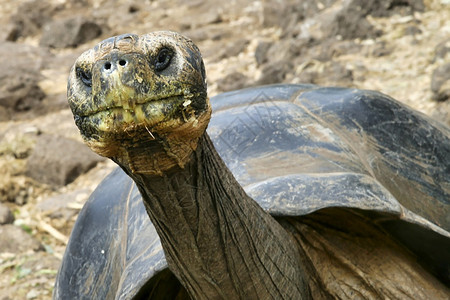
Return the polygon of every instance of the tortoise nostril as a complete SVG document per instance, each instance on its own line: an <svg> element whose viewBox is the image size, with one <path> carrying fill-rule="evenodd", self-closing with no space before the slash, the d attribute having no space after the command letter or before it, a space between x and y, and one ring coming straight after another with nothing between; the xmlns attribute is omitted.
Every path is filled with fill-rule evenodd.
<svg viewBox="0 0 450 300"><path fill-rule="evenodd" d="M110 70L112 66L110 62L106 62L104 66L104 67L106 70Z"/></svg>
<svg viewBox="0 0 450 300"><path fill-rule="evenodd" d="M127 63L127 61L125 60L120 60L119 63L120 66L125 66Z"/></svg>

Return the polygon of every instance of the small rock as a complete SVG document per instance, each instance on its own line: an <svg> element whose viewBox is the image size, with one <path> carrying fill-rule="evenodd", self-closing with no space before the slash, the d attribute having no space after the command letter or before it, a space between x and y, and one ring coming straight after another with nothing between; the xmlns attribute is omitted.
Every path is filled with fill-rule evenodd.
<svg viewBox="0 0 450 300"><path fill-rule="evenodd" d="M201 12L196 12L198 15L194 18L193 19L191 15L189 15L181 20L180 25L181 29L184 30L194 29L205 26L205 25L222 23L221 22L223 21L221 14L215 10L209 10L211 11Z"/></svg>
<svg viewBox="0 0 450 300"><path fill-rule="evenodd" d="M34 299L38 298L38 297L40 294L38 290L34 289L33 289L29 291L26 296L26 299Z"/></svg>
<svg viewBox="0 0 450 300"><path fill-rule="evenodd" d="M296 82L306 83L310 83L325 86L352 86L353 78L353 71L348 68L343 64L339 62L333 61L328 62L315 67L307 68L299 74L296 78Z"/></svg>
<svg viewBox="0 0 450 300"><path fill-rule="evenodd" d="M0 33L0 40L3 41L16 41L19 37L20 36L19 29L14 24L8 23L3 27L1 32Z"/></svg>
<svg viewBox="0 0 450 300"><path fill-rule="evenodd" d="M132 14L139 12L141 10L141 6L140 8L139 4L135 3L131 4L130 4L128 8L128 12Z"/></svg>
<svg viewBox="0 0 450 300"><path fill-rule="evenodd" d="M75 216L79 210L81 206L88 198L91 193L90 189L81 189L65 194L61 194L47 199L37 204L36 207L39 210L45 215L47 215L52 218L62 218L68 220ZM80 206L78 207L72 207L74 206Z"/></svg>
<svg viewBox="0 0 450 300"><path fill-rule="evenodd" d="M345 64L335 61L331 61L325 68L323 72L320 77L321 77L319 84L335 86L344 86L348 87L352 85L353 79L353 71L348 68Z"/></svg>
<svg viewBox="0 0 450 300"><path fill-rule="evenodd" d="M372 47L371 51L371 55L375 57L380 57L385 56L391 54L393 50L392 47L387 46L386 42L384 41L382 41L377 43Z"/></svg>
<svg viewBox="0 0 450 300"><path fill-rule="evenodd" d="M96 23L79 16L53 21L45 25L42 36L40 41L40 45L43 46L55 48L61 48L74 47L87 42L101 35L102 31L101 27Z"/></svg>
<svg viewBox="0 0 450 300"><path fill-rule="evenodd" d="M85 145L77 141L58 136L43 134L38 139L34 151L27 161L26 174L37 181L55 186L63 186L73 181L80 175L93 168L96 164L104 159L93 152Z"/></svg>
<svg viewBox="0 0 450 300"><path fill-rule="evenodd" d="M433 93L433 99L439 101L445 101L450 99L450 62L435 69L432 75L431 82L431 89Z"/></svg>
<svg viewBox="0 0 450 300"><path fill-rule="evenodd" d="M223 78L218 80L217 83L217 87L218 91L222 92L231 91L239 89L241 89L248 86L248 78L243 74L238 72L234 72L230 74L229 74Z"/></svg>
<svg viewBox="0 0 450 300"><path fill-rule="evenodd" d="M386 17L391 16L395 14L405 15L409 15L416 11L424 11L425 6L422 0L380 0L376 1L358 0L353 0L347 5L356 9L354 10L360 11L363 16L370 15L374 17Z"/></svg>
<svg viewBox="0 0 450 300"><path fill-rule="evenodd" d="M433 61L434 62L439 59L445 59L450 53L450 39L447 39L437 45L435 49L435 55Z"/></svg>
<svg viewBox="0 0 450 300"><path fill-rule="evenodd" d="M8 252L11 253L16 253L25 252L29 250L38 251L44 250L44 248L36 239L19 227L11 224L0 225L0 253Z"/></svg>
<svg viewBox="0 0 450 300"><path fill-rule="evenodd" d="M12 224L14 221L14 216L9 208L5 205L0 203L0 225L8 224Z"/></svg>
<svg viewBox="0 0 450 300"><path fill-rule="evenodd" d="M328 39L324 41L315 47L308 47L309 52L311 57L320 61L325 62L342 55L359 53L362 47L361 45L357 44L353 41L347 40L340 41L333 38L332 39ZM315 54L320 51L319 55Z"/></svg>
<svg viewBox="0 0 450 300"><path fill-rule="evenodd" d="M302 71L297 77L296 75L295 81L296 83L300 83L304 84L308 83L313 84L317 84L318 72L314 71Z"/></svg>
<svg viewBox="0 0 450 300"><path fill-rule="evenodd" d="M295 64L299 62L297 61L302 58L302 54L306 51L311 47L311 40L307 39L290 38L290 39L281 40L277 42L272 44L268 50L265 56L268 63L272 63L276 60L280 59L291 64Z"/></svg>
<svg viewBox="0 0 450 300"><path fill-rule="evenodd" d="M0 155L8 155L12 156L17 159L25 159L30 155L35 144L36 139L39 132L38 128L31 126L26 126L11 126L4 134L3 138L0 139Z"/></svg>
<svg viewBox="0 0 450 300"><path fill-rule="evenodd" d="M324 20L322 27L322 30L325 34L325 36L332 37L339 37L343 39L352 39L359 38L364 39L378 37L383 33L381 31L377 30L367 21L366 16L360 9L360 7L356 7L351 5L347 5L341 10L337 12L333 17L329 18L327 15L328 20Z"/></svg>
<svg viewBox="0 0 450 300"><path fill-rule="evenodd" d="M37 35L40 31L45 22L51 18L55 11L55 7L49 1L37 0L32 1L27 1L22 4L18 9L16 13L11 17L8 36L5 38L9 41L16 41L18 38Z"/></svg>
<svg viewBox="0 0 450 300"><path fill-rule="evenodd" d="M283 82L283 81L288 73L292 72L292 64L288 61L275 61L277 62L270 63L263 67L261 75L257 82L257 85L274 84Z"/></svg>
<svg viewBox="0 0 450 300"><path fill-rule="evenodd" d="M262 65L262 64L267 62L267 53L273 43L264 41L260 41L257 46L255 52L255 59L258 66Z"/></svg>
<svg viewBox="0 0 450 300"><path fill-rule="evenodd" d="M247 39L240 39L230 43L230 44L225 47L221 47L221 48L215 56L210 60L215 61L219 61L223 59L239 55L240 53L244 52L249 42Z"/></svg>
<svg viewBox="0 0 450 300"><path fill-rule="evenodd" d="M0 43L0 76L0 104L3 108L3 113L0 114L0 117L4 116L0 121L4 121L11 118L18 119L17 113L21 113L32 110L39 106L45 95L38 84L40 80L40 70L46 56L52 55L44 50L39 48L27 45L8 42Z"/></svg>
<svg viewBox="0 0 450 300"><path fill-rule="evenodd" d="M364 0L353 0L345 2L342 9L338 10L331 16L327 15L325 19L320 22L322 25L322 30L325 34L325 36L332 37L340 36L343 39L352 39L359 38L363 39L374 38L380 36L382 32L376 29L367 21L366 17L370 15L374 17L383 17L390 16L394 14L403 14L401 15L411 14L415 11L423 11L425 7L422 0L404 0L406 1L390 0L370 1Z"/></svg>
<svg viewBox="0 0 450 300"><path fill-rule="evenodd" d="M197 29L190 30L185 32L186 37L187 36L196 43L206 40L210 38L210 30L207 28L195 28Z"/></svg>
<svg viewBox="0 0 450 300"><path fill-rule="evenodd" d="M450 101L447 101L443 102L439 102L431 114L431 116L433 119L443 123L450 127Z"/></svg>
<svg viewBox="0 0 450 300"><path fill-rule="evenodd" d="M286 18L282 18L282 15L286 15L286 12L289 8L287 2L283 1L282 2L276 1L272 1L268 0L270 1L266 1L262 7L262 25L265 27L270 27L277 26L283 28L290 22ZM297 16L293 16L289 19L296 19L292 21L296 21L302 17Z"/></svg>
<svg viewBox="0 0 450 300"><path fill-rule="evenodd" d="M27 177L23 176L10 176L7 174L6 176L2 176L0 180L0 201L5 202L12 202L18 205L23 205L28 202L29 198L33 196L35 190L35 186L31 180Z"/></svg>
<svg viewBox="0 0 450 300"><path fill-rule="evenodd" d="M263 26L268 27L277 26L283 28L285 32L290 31L291 27L294 26L309 16L315 15L321 9L319 6L318 1L314 0L308 0L300 1L296 0L284 1L271 0L263 2L262 15ZM337 0L326 0L324 1L320 1L323 7L332 5Z"/></svg>
<svg viewBox="0 0 450 300"><path fill-rule="evenodd" d="M209 26L196 28L186 31L182 34L192 39L196 43L207 40L216 41L221 41L219 40L230 38L232 35L228 27L227 23L222 23L224 24L219 24L212 27ZM208 46L206 49L202 49L203 54L208 53L208 49L212 51L210 53L216 54L214 53L220 52L216 49L223 49L219 47L211 50Z"/></svg>
<svg viewBox="0 0 450 300"><path fill-rule="evenodd" d="M206 14L202 15L202 24L214 24L221 23L223 20L221 15L216 11L210 11Z"/></svg>
<svg viewBox="0 0 450 300"><path fill-rule="evenodd" d="M412 36L418 35L422 33L422 31L419 27L415 26L409 26L404 29L404 35L414 35Z"/></svg>

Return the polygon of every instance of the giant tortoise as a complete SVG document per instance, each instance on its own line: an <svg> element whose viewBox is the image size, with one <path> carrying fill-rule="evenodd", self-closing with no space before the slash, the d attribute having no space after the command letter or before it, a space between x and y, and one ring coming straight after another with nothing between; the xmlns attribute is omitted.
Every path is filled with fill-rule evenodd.
<svg viewBox="0 0 450 300"><path fill-rule="evenodd" d="M378 92L343 88L324 88L312 85L273 85L230 92L208 99L204 65L199 50L189 39L172 32L156 32L141 36L128 34L107 39L80 56L71 71L68 86L68 99L75 121L87 145L100 155L110 158L120 166L101 183L81 210L67 247L54 289L54 299L363 299L448 299L450 276L450 129Z"/></svg>

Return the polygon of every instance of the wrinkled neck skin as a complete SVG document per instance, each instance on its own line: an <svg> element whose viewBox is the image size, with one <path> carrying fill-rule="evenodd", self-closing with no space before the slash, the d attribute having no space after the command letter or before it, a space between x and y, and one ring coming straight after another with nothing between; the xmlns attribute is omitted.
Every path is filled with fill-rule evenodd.
<svg viewBox="0 0 450 300"><path fill-rule="evenodd" d="M160 237L169 267L194 299L309 299L310 295L300 262L299 254L291 237L270 215L263 211L255 201L247 196L219 156L206 133L199 140L197 149L192 153L190 161L183 168L177 167L158 175L132 173L126 166L121 166L136 183L142 195L148 213Z"/></svg>

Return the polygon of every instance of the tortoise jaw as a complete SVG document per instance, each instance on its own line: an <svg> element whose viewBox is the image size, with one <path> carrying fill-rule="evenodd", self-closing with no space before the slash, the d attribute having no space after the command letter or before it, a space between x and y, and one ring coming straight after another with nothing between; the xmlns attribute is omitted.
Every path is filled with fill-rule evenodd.
<svg viewBox="0 0 450 300"><path fill-rule="evenodd" d="M157 126L160 132L164 127L157 125L164 122L167 127L172 119L175 123L187 122L197 113L190 107L192 95L188 96L178 95L155 100L150 100L146 102L140 103L134 101L132 106L128 105L109 107L101 107L91 113L82 115L74 115L75 122L85 140L88 141L106 142L126 139L134 136L138 130L144 128L149 131ZM125 103L131 103L131 101L126 101Z"/></svg>
<svg viewBox="0 0 450 300"><path fill-rule="evenodd" d="M112 134L117 134L123 130L127 131L141 125L150 128L165 120L176 119L182 118L183 120L187 121L194 111L190 106L192 102L192 98L198 97L200 95L189 94L191 95L177 95L156 99L152 99L145 101L122 101L123 105L105 106L99 107L91 112L80 114L74 114L75 122L81 133L85 139L98 138L104 136L105 138Z"/></svg>
<svg viewBox="0 0 450 300"><path fill-rule="evenodd" d="M103 99L93 98L92 102L99 103L101 104L96 107L92 106L87 109L79 110L75 107L74 110L74 115L81 117L91 117L98 114L114 110L119 110L128 111L132 113L137 110L142 109L151 102L172 102L178 98L185 98L187 99L196 97L200 94L186 93L181 92L169 95L157 95L152 97L149 95L145 95L145 97L140 96L135 93L134 89L130 88L129 87L125 94L126 87L122 87L120 93L115 93L109 94ZM123 97L123 94L128 95L127 97ZM116 100L120 98L120 102Z"/></svg>
<svg viewBox="0 0 450 300"><path fill-rule="evenodd" d="M204 134L211 115L211 111L208 98L206 101L206 108L201 111L195 110L192 104L195 97L175 96L158 100L154 100L141 104L135 105L133 109L126 109L122 107L118 107L102 110L90 115L75 117L75 121L87 145L98 154L112 159L124 168L134 173L140 173L161 175L167 170L177 166L183 168L190 158L190 154L196 149L199 137Z"/></svg>

